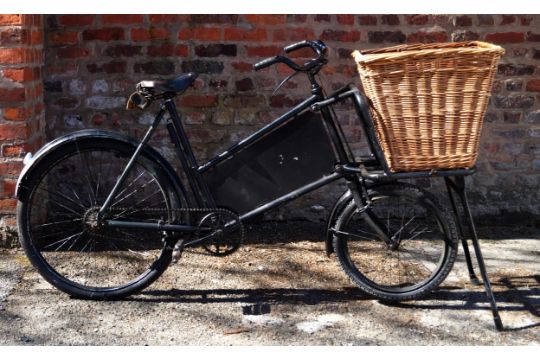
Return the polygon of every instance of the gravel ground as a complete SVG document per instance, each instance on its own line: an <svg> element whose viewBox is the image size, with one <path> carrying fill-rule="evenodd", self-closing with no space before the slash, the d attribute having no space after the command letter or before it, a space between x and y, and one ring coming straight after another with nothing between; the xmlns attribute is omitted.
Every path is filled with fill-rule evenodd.
<svg viewBox="0 0 540 360"><path fill-rule="evenodd" d="M186 251L178 264L171 266L159 280L141 294L121 301L107 302L76 300L53 288L38 275L20 250L0 250L0 344L7 345L540 345L540 231L532 229L481 230L483 251L506 331L496 332L482 286L470 285L461 251L453 271L439 289L425 299L397 304L387 304L369 298L354 288L339 266L334 256L327 257L319 235L312 231L301 231L295 226L296 231L289 231L285 243L270 232L263 231L271 241L255 236L235 254L225 258L210 257L197 249Z"/></svg>

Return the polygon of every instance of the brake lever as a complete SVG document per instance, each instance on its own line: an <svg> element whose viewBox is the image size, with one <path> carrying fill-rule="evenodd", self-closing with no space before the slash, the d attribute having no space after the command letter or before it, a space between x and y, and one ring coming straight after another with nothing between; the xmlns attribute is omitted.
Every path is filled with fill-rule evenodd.
<svg viewBox="0 0 540 360"><path fill-rule="evenodd" d="M275 95L280 88L288 81L295 76L300 73L300 70L298 70L284 78L274 90L272 93L272 95Z"/></svg>

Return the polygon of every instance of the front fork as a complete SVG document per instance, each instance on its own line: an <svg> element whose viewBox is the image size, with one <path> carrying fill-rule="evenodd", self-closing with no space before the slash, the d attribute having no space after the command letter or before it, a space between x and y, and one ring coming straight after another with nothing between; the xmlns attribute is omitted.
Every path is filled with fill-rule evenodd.
<svg viewBox="0 0 540 360"><path fill-rule="evenodd" d="M349 178L345 177L348 183L348 187L351 192L354 201L358 209L359 214L361 215L363 219L376 233L380 240L384 241L393 251L400 245L394 238L389 238L386 227L380 221L371 211L372 203L365 185L365 180L355 175L349 175Z"/></svg>

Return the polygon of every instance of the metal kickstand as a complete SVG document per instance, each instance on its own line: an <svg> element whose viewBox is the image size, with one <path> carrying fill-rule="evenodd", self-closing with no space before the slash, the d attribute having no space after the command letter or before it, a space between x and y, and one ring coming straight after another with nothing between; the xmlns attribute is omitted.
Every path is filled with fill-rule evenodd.
<svg viewBox="0 0 540 360"><path fill-rule="evenodd" d="M478 279L475 275L466 237L464 232L458 207L454 196L454 192L459 196L467 224L469 228L478 265L485 289L486 294L490 303L496 328L499 332L504 329L502 321L499 314L496 302L487 273L478 238L471 213L465 189L465 183L464 176L455 176L454 181L448 177L444 177L448 193L453 210L456 216L458 230L461 238L470 279L472 284L479 285Z"/></svg>

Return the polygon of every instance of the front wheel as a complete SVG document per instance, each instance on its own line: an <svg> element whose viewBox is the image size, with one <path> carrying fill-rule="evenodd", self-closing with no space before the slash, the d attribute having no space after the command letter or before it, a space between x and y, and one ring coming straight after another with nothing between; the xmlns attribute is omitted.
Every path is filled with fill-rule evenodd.
<svg viewBox="0 0 540 360"><path fill-rule="evenodd" d="M383 300L398 301L415 299L424 295L434 289L446 278L452 267L456 257L458 237L453 216L441 206L433 195L413 185L399 183L376 186L369 190L372 203L369 214L392 241L391 245L382 240L366 222L363 214L352 199L341 211L334 228L333 246L341 266L354 283L367 293Z"/></svg>
<svg viewBox="0 0 540 360"><path fill-rule="evenodd" d="M80 138L62 145L40 160L23 186L18 205L18 222L20 241L29 259L45 279L59 289L75 297L91 299L118 299L139 291L154 281L170 264L172 250L162 242L163 234L157 231L110 227L98 220L97 213L133 154L135 147L127 142L104 138ZM182 207L185 200L176 191L170 178L160 165L143 150L137 159L126 180L111 204L111 211L107 218L114 220L141 222L173 222L175 215L173 209Z"/></svg>

